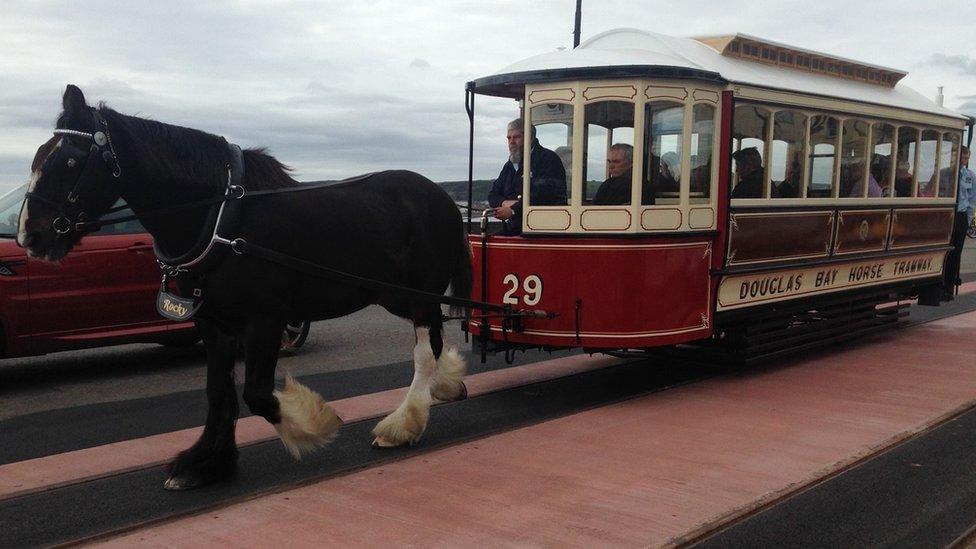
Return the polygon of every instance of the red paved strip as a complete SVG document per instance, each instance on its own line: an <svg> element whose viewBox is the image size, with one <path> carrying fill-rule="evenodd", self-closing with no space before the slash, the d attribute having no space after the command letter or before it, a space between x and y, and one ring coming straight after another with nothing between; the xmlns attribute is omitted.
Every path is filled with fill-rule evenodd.
<svg viewBox="0 0 976 549"><path fill-rule="evenodd" d="M188 429L8 464L0 466L0 501L29 493L68 485L168 462L177 453L193 444L201 433L202 427ZM619 363L619 359L607 357L596 358L584 355L569 357L498 370L465 377L469 395L473 396L528 383L570 375L584 371L602 368ZM402 388L334 401L332 403L340 417L346 422L384 415L395 409L404 398L406 388ZM262 418L252 416L237 421L237 441L240 446L277 438L275 430Z"/></svg>
<svg viewBox="0 0 976 549"><path fill-rule="evenodd" d="M976 403L976 363L973 359L972 333L976 333L976 312L881 336L831 355L820 355L665 391L437 451L132 533L103 543L108 546L207 547L217 544L261 548L284 543L296 547L541 545L578 547L669 545L742 514L922 430Z"/></svg>

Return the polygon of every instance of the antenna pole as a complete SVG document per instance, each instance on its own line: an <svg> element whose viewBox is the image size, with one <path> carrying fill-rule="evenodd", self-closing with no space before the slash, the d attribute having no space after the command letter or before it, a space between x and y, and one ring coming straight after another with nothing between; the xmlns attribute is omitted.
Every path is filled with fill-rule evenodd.
<svg viewBox="0 0 976 549"><path fill-rule="evenodd" d="M575 24L574 31L574 43L573 47L574 49L579 46L580 41L581 23L581 8L582 0L576 0Z"/></svg>

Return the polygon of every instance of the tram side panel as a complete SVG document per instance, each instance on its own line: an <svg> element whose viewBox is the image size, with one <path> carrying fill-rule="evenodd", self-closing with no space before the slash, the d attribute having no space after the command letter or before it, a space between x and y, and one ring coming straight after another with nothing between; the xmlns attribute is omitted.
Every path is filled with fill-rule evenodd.
<svg viewBox="0 0 976 549"><path fill-rule="evenodd" d="M602 349L632 349L674 344L710 337L712 332L712 287L710 273L713 251L712 241L699 238L658 239L593 239L490 237L487 244L486 277L481 280L483 249L481 236L471 235L475 281L472 297L477 300L509 304L515 309L536 309L558 314L554 319L524 318L520 331L503 330L502 317L487 317L491 340L526 346ZM471 324L471 333L482 334L482 323L476 318Z"/></svg>

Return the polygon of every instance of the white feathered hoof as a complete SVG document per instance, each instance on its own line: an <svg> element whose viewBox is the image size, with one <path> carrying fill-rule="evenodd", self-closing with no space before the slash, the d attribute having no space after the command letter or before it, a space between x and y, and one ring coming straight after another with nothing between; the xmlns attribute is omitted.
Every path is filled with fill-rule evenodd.
<svg viewBox="0 0 976 549"><path fill-rule="evenodd" d="M371 445L375 448L393 448L408 445L414 445L419 441L425 430L429 415L429 407L418 402L407 400L395 411L379 422L372 431L376 438Z"/></svg>
<svg viewBox="0 0 976 549"><path fill-rule="evenodd" d="M320 395L287 375L283 389L274 391L274 396L278 399L281 421L274 425L287 451L296 459L300 459L304 455L324 446L333 440L342 422L332 407L328 405Z"/></svg>
<svg viewBox="0 0 976 549"><path fill-rule="evenodd" d="M431 397L443 402L451 402L465 399L467 395L467 389L462 379L466 372L466 364L464 359L455 348L453 347L443 352L438 361L431 387Z"/></svg>

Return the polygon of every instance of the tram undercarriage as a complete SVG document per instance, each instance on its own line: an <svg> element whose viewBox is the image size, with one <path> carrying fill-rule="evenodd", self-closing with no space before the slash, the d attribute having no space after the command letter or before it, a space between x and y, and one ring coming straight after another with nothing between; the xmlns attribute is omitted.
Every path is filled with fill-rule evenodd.
<svg viewBox="0 0 976 549"><path fill-rule="evenodd" d="M872 292L852 291L717 314L714 337L676 345L638 349L583 348L583 352L608 354L621 357L669 357L730 367L751 365L867 337L900 327L906 320L911 302L918 298L921 305L938 305L940 301L925 303L925 295L943 291L938 279L922 283L918 281L876 289ZM473 345L475 351L487 353L506 352L513 356L515 351L540 348L549 351L560 350L566 347L543 347L500 341L483 342L474 332Z"/></svg>

